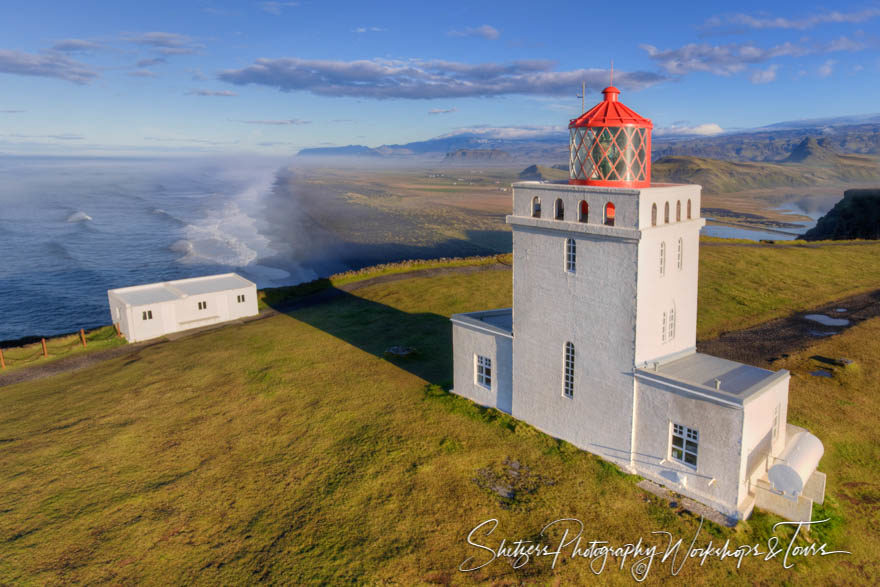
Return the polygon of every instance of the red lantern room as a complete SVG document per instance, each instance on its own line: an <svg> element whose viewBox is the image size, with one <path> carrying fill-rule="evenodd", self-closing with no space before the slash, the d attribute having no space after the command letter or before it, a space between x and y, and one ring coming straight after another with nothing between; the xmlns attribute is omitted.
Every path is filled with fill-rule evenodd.
<svg viewBox="0 0 880 587"><path fill-rule="evenodd" d="M603 90L604 100L580 116L570 121L570 184L618 187L650 187L651 120L642 117L617 100L620 92L617 88L610 86Z"/></svg>

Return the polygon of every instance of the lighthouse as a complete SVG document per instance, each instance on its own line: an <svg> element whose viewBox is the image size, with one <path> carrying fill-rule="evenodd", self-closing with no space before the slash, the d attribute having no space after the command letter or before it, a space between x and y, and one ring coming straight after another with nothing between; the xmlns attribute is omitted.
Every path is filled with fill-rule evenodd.
<svg viewBox="0 0 880 587"><path fill-rule="evenodd" d="M696 336L698 275L701 189L699 185L657 184L651 181L650 153L652 122L621 103L619 89L610 85L602 91L603 100L569 123L569 180L560 182L520 182L513 185L512 212L506 219L513 234L513 307L453 315L454 392L483 405L494 407L630 471L713 507L730 520L746 518L757 504L790 519L809 520L813 503L824 500L824 475L815 469L822 455L822 442L805 430L786 424L789 372L775 372L696 352ZM785 454L807 456L796 463L783 463Z"/></svg>

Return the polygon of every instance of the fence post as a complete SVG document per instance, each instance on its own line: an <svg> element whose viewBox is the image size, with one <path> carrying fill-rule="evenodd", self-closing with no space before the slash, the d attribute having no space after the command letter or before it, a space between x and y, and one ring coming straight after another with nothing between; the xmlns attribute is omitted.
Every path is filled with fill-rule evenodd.
<svg viewBox="0 0 880 587"><path fill-rule="evenodd" d="M5 369L6 367L4 358L2 348L0 348L0 369Z"/></svg>
<svg viewBox="0 0 880 587"><path fill-rule="evenodd" d="M87 346L85 337L84 333L84 329L80 329L80 337L82 342L82 346L85 347Z"/></svg>
<svg viewBox="0 0 880 587"><path fill-rule="evenodd" d="M48 356L46 343L46 339L44 338L41 339L42 344L42 348L43 356L46 357Z"/></svg>

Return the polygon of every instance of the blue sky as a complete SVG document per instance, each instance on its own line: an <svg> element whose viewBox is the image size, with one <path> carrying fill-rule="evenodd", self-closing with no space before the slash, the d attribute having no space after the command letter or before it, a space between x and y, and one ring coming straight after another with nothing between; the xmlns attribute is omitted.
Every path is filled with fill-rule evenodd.
<svg viewBox="0 0 880 587"><path fill-rule="evenodd" d="M690 132L701 134L755 127L785 120L877 113L880 87L880 3L737 2L724 11L702 2L593 3L589 2L352 2L323 0L226 2L220 0L31 2L8 5L0 22L0 153L135 154L244 151L280 155L315 146L403 143L476 128L488 135L518 136L564 126L580 113L579 82L587 82L587 107L600 99L612 58L622 101L653 121L657 132Z"/></svg>

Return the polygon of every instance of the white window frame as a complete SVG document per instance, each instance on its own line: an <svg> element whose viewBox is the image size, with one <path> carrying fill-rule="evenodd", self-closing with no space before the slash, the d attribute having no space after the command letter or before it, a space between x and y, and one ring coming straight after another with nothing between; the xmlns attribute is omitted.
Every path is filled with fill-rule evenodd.
<svg viewBox="0 0 880 587"><path fill-rule="evenodd" d="M475 384L488 390L491 390L492 386L492 359L481 355L475 354Z"/></svg>
<svg viewBox="0 0 880 587"><path fill-rule="evenodd" d="M663 311L662 315L661 338L662 342L666 342L667 338L667 313Z"/></svg>
<svg viewBox="0 0 880 587"><path fill-rule="evenodd" d="M777 404L774 409L774 412L772 428L772 440L775 441L777 440L779 431L780 423L780 418L781 410L780 405Z"/></svg>
<svg viewBox="0 0 880 587"><path fill-rule="evenodd" d="M670 422L669 458L674 461L696 470L698 465L699 435L698 430L679 424ZM688 457L692 457L693 463L687 461ZM680 440L680 444L676 444L676 440Z"/></svg>
<svg viewBox="0 0 880 587"><path fill-rule="evenodd" d="M576 241L572 238L567 238L565 242L565 270L569 273L576 273Z"/></svg>
<svg viewBox="0 0 880 587"><path fill-rule="evenodd" d="M666 245L665 241L661 241L660 246L660 259L659 270L660 276L665 276L666 260Z"/></svg>
<svg viewBox="0 0 880 587"><path fill-rule="evenodd" d="M207 301L199 301L198 304L198 310L206 310L207 308Z"/></svg>
<svg viewBox="0 0 880 587"><path fill-rule="evenodd" d="M573 398L574 388L575 349L573 343L566 342L564 346L563 357L563 380L562 393L564 397Z"/></svg>
<svg viewBox="0 0 880 587"><path fill-rule="evenodd" d="M152 320L153 318L152 311L150 310L144 310L142 316L142 320L146 321L147 320Z"/></svg>
<svg viewBox="0 0 880 587"><path fill-rule="evenodd" d="M676 322L676 318L675 307L673 306L669 311L668 317L667 330L667 340L672 340L675 338Z"/></svg>
<svg viewBox="0 0 880 587"><path fill-rule="evenodd" d="M677 242L677 270L681 270L683 266L683 241L680 237Z"/></svg>

